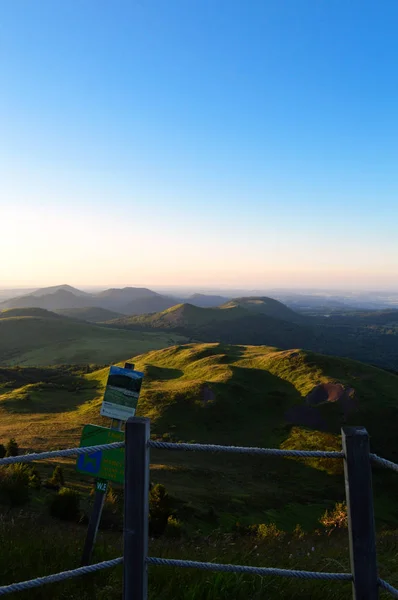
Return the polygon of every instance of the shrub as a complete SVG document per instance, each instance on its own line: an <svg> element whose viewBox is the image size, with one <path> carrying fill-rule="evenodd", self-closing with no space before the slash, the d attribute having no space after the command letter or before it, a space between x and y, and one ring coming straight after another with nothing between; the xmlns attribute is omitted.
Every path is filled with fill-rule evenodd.
<svg viewBox="0 0 398 600"><path fill-rule="evenodd" d="M17 463L9 466L0 468L0 502L11 507L23 505L28 502L30 496L29 491L31 469L28 465Z"/></svg>
<svg viewBox="0 0 398 600"><path fill-rule="evenodd" d="M285 536L285 532L278 529L275 523L268 524L259 524L257 527L257 537L262 539L266 538L277 539L281 539Z"/></svg>
<svg viewBox="0 0 398 600"><path fill-rule="evenodd" d="M345 502L339 502L341 503L336 503L334 509L330 511L326 510L322 517L320 519L320 523L324 526L327 531L329 536L335 529L347 528L348 524L347 513L347 507Z"/></svg>
<svg viewBox="0 0 398 600"><path fill-rule="evenodd" d="M0 459L5 457L6 453L6 449L4 445L2 444L0 444Z"/></svg>
<svg viewBox="0 0 398 600"><path fill-rule="evenodd" d="M17 443L15 439L11 438L7 444L6 447L6 457L9 457L18 456L19 452L19 448Z"/></svg>
<svg viewBox="0 0 398 600"><path fill-rule="evenodd" d="M183 526L181 522L173 516L169 516L166 525L164 532L165 536L169 538L174 538L172 539L180 538L183 532Z"/></svg>
<svg viewBox="0 0 398 600"><path fill-rule="evenodd" d="M41 485L41 477L39 472L36 467L30 467L29 480L29 487L33 489L40 489Z"/></svg>
<svg viewBox="0 0 398 600"><path fill-rule="evenodd" d="M47 479L46 484L45 482L45 487L56 490L58 491L59 489L65 486L65 481L62 467L58 464L54 469L51 478Z"/></svg>
<svg viewBox="0 0 398 600"><path fill-rule="evenodd" d="M298 539L302 539L303 538L305 534L303 529L301 525L297 523L293 532L293 536Z"/></svg>
<svg viewBox="0 0 398 600"><path fill-rule="evenodd" d="M157 536L162 534L165 530L168 520L171 515L171 507L170 498L164 485L160 484L156 484L151 489L149 495L149 528L151 535Z"/></svg>
<svg viewBox="0 0 398 600"><path fill-rule="evenodd" d="M58 464L54 469L52 476L52 479L58 483L62 487L66 486L65 485L65 481L62 467Z"/></svg>
<svg viewBox="0 0 398 600"><path fill-rule="evenodd" d="M62 487L55 496L51 499L50 506L50 512L51 516L67 521L78 521L80 514L80 494L76 491L66 487Z"/></svg>

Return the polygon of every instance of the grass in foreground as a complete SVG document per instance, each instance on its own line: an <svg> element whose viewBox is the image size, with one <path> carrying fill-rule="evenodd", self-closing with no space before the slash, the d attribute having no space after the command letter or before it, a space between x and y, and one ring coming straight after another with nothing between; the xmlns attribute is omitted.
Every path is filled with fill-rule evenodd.
<svg viewBox="0 0 398 600"><path fill-rule="evenodd" d="M214 534L209 536L177 540L161 538L151 540L149 554L154 556L216 562L319 571L350 572L347 531L337 531L330 535L319 533L292 535L279 535L264 538ZM298 600L343 600L352 598L351 584L347 583L219 573L159 567L150 567L149 572L149 600L247 600L290 598ZM0 522L0 571L3 584L75 568L79 565L85 533L84 526L68 526L56 521L42 521L25 513L4 515ZM120 600L122 587L122 567L57 584L49 585L34 590L13 594L10 598L36 600L60 600L66 598L73 600ZM393 584L398 585L397 559L398 531L380 533L378 541L379 575ZM100 532L94 558L96 562L122 555L122 533ZM381 592L381 598L389 597Z"/></svg>

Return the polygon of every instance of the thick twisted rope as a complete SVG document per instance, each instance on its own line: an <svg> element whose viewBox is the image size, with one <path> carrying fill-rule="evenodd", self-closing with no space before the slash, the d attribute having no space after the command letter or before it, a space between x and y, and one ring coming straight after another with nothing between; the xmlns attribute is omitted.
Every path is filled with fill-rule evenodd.
<svg viewBox="0 0 398 600"><path fill-rule="evenodd" d="M71 578L95 572L107 568L117 566L123 562L123 557L118 558L86 566L71 570L29 580L0 587L0 596L15 592L18 592L48 584L55 583Z"/></svg>
<svg viewBox="0 0 398 600"><path fill-rule="evenodd" d="M320 458L343 458L345 453L334 451L316 451L294 450L273 449L250 447L224 446L220 445L177 443L170 443L153 441L149 441L148 444L151 448L171 450L188 451L213 452L211 453L223 452L239 454L265 455L291 457L311 458L315 457ZM125 447L125 441L106 444L75 448L14 456L0 459L0 465L8 465L18 463L27 463L32 461L94 453L97 451L117 449ZM380 461L389 462L379 458Z"/></svg>
<svg viewBox="0 0 398 600"><path fill-rule="evenodd" d="M110 450L124 447L125 442L116 442L114 443L68 449L21 455L0 459L0 466L18 463L26 463L38 460L43 460L48 458L65 457L84 454L90 454L102 450Z"/></svg>
<svg viewBox="0 0 398 600"><path fill-rule="evenodd" d="M386 459L382 458L375 454L370 454L370 458L372 462L381 466L385 468L388 468L398 472L398 464L395 463Z"/></svg>
<svg viewBox="0 0 398 600"><path fill-rule="evenodd" d="M344 453L336 451L317 451L295 450L274 449L251 447L228 446L204 444L174 443L151 441L149 443L149 447L159 449L171 450L190 451L210 452L214 453L221 452L243 454L279 456L290 457L294 457L311 458L315 457L320 458L344 458Z"/></svg>
<svg viewBox="0 0 398 600"><path fill-rule="evenodd" d="M380 587L388 591L393 597L398 598L398 589L395 588L387 582L381 579L379 579L378 582Z"/></svg>
<svg viewBox="0 0 398 600"><path fill-rule="evenodd" d="M191 568L209 571L214 571L234 573L246 573L264 576L277 576L298 578L305 579L320 579L333 580L352 581L352 575L348 573L337 573L317 572L271 568L267 568L239 565L223 564L204 562L190 561L171 559L167 559L152 557L147 557L147 564L157 566L166 566L184 568Z"/></svg>

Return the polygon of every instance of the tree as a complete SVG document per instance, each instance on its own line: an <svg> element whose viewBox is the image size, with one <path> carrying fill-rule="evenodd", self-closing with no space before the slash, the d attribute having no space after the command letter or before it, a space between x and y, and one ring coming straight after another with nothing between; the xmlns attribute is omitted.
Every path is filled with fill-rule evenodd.
<svg viewBox="0 0 398 600"><path fill-rule="evenodd" d="M2 444L0 444L0 459L5 457L6 453L6 449L4 445Z"/></svg>
<svg viewBox="0 0 398 600"><path fill-rule="evenodd" d="M11 438L7 444L6 447L6 457L9 457L18 456L19 452L19 448L15 438Z"/></svg>

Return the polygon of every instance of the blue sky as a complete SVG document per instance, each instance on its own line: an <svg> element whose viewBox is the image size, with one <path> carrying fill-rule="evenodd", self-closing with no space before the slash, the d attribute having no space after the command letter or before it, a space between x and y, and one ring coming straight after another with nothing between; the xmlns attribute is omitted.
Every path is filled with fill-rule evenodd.
<svg viewBox="0 0 398 600"><path fill-rule="evenodd" d="M0 285L93 284L199 285L361 287L396 286L398 278L398 245L396 231L398 220L398 70L397 1L244 0L82 0L2 0L0 7L0 204L2 221Z"/></svg>

